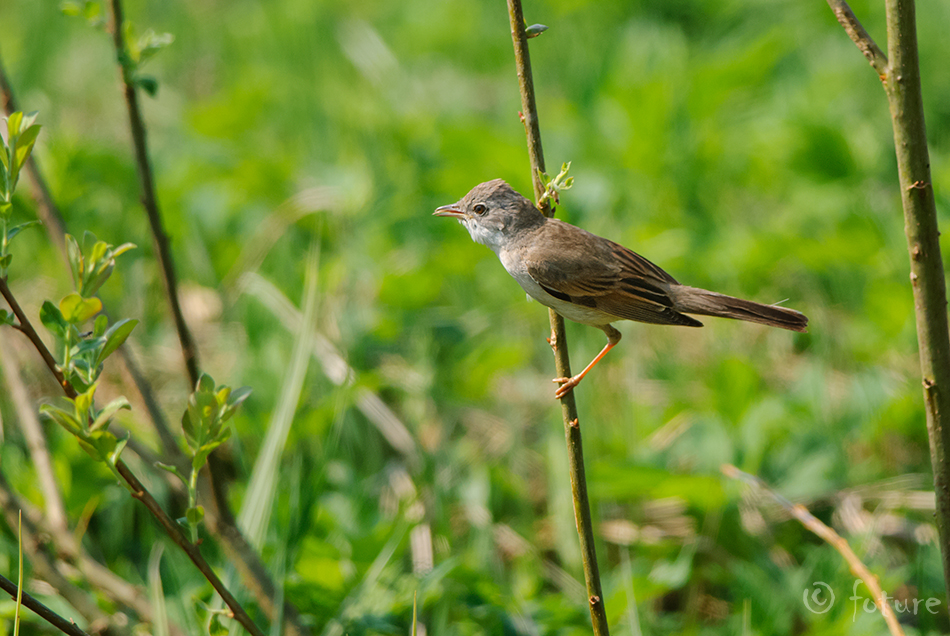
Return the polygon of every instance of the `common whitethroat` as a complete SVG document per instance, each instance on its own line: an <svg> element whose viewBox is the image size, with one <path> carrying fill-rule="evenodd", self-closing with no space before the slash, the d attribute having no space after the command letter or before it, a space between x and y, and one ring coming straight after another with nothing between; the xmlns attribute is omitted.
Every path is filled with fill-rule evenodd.
<svg viewBox="0 0 950 636"><path fill-rule="evenodd" d="M555 394L558 399L573 389L581 380L621 339L621 333L610 324L623 319L647 323L699 327L703 324L686 313L729 318L804 332L809 321L803 313L779 306L762 304L680 284L660 267L621 245L559 220L545 217L535 205L499 178L477 185L457 203L436 208L435 215L455 218L465 226L474 241L492 249L510 275L514 277L528 295L568 319L604 330L608 344L580 373L570 378L563 377L552 380L560 385Z"/></svg>

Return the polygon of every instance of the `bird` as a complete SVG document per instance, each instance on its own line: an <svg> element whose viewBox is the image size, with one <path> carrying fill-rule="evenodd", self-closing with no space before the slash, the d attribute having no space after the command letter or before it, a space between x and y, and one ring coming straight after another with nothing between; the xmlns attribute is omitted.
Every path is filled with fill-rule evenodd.
<svg viewBox="0 0 950 636"><path fill-rule="evenodd" d="M474 241L490 248L498 257L504 267L529 296L568 319L604 330L608 343L581 372L571 377L560 377L552 380L560 385L554 396L559 399L574 389L587 374L621 340L621 333L611 324L621 320L701 328L704 324L690 315L716 316L757 323L804 333L809 321L804 314L788 308L754 302L684 285L658 266L624 246L557 219L547 217L530 201L500 178L476 186L456 203L437 207L434 216L455 218L466 228Z"/></svg>

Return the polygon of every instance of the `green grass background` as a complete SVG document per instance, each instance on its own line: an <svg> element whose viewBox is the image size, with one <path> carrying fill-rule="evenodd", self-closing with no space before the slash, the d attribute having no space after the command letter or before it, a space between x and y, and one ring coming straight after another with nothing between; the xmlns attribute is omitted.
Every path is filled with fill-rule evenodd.
<svg viewBox="0 0 950 636"><path fill-rule="evenodd" d="M262 291L271 285L301 307L310 245L320 249L313 326L354 369L351 382L338 387L311 358L280 464L262 554L284 576L285 594L324 634L406 634L415 593L429 634L584 634L589 629L559 410L554 402L546 310L523 295L493 256L455 223L429 216L436 206L456 201L478 182L501 177L525 193L531 185L504 2L329 2L320 0L133 2L126 10L139 31L171 32L176 40L144 68L161 83L157 98L143 100L158 190L203 368L220 383L253 386L226 450L238 465L231 498L240 508L251 468L286 387L297 335L283 320L288 312ZM834 550L718 472L724 462L758 475L843 533L893 597L941 600L935 613L904 614L907 633L945 633L949 624L932 511L912 496L932 487L890 118L879 80L821 0L546 1L526 3L527 20L551 27L530 45L548 166L571 160L577 185L563 196L560 217L635 249L687 284L800 309L812 319L806 335L710 318L702 330L620 323L625 339L577 391L608 618L617 634L885 634L882 617L853 610L852 575ZM173 422L179 419L189 391L138 191L113 49L107 35L59 12L56 1L4 0L0 5L0 53L25 111L38 110L43 127L36 153L73 235L89 230L111 243L136 242L100 295L112 316L139 318L133 343ZM47 427L72 522L91 514L84 541L91 553L131 581L145 583L148 554L161 535L142 509L62 431ZM924 98L938 211L946 227L950 176L950 4L918 2ZM68 293L69 276L41 230L17 238L9 283L34 317L43 300ZM209 588L172 545L161 565L172 620L196 631ZM42 500L6 389L0 392L3 433L0 468L26 498ZM413 456L395 449L357 406L368 390L380 396L411 433ZM136 407L123 421L145 443L155 443L144 409L116 361L102 393L127 395ZM36 401L56 393L35 355L7 329ZM604 345L601 331L572 324L567 329L576 368ZM838 601L826 614L808 612L801 599L817 580L832 586ZM883 5L860 0L852 8L884 47ZM434 570L417 572L413 540L429 529ZM2 528L0 564L9 577L17 562L14 533ZM15 214L31 219L33 205L24 179ZM12 603L0 601L0 633L11 632ZM136 463L161 495L160 476ZM219 564L228 560L207 541L204 550ZM70 616L62 600L43 598ZM260 263L241 256L261 250Z"/></svg>

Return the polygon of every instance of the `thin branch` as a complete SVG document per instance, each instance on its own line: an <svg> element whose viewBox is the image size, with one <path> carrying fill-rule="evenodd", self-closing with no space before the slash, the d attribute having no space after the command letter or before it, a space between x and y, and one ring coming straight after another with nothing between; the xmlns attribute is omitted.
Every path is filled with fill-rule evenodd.
<svg viewBox="0 0 950 636"><path fill-rule="evenodd" d="M581 434L574 394L571 390L560 399L568 453L576 525L579 536L583 567L594 634L598 636L609 634L604 601L596 555L593 524L587 491ZM525 24L520 0L508 0L509 18L526 131L533 186L536 201L540 201L545 189L538 174L545 169ZM554 353L558 377L571 377L571 374L564 319L551 308L549 314L551 329L551 342ZM550 216L554 211L549 209L543 211Z"/></svg>
<svg viewBox="0 0 950 636"><path fill-rule="evenodd" d="M888 61L887 57L874 41L861 24L845 0L827 0L828 3L839 23L858 48L867 59L872 67L883 81L887 78L888 66Z"/></svg>
<svg viewBox="0 0 950 636"><path fill-rule="evenodd" d="M0 278L0 293L6 301L18 320L17 329L26 335L40 354L44 362L59 384L70 398L75 398L77 394L71 385L65 378L52 355L33 327L29 319L20 307L8 286L6 278Z"/></svg>
<svg viewBox="0 0 950 636"><path fill-rule="evenodd" d="M123 62L130 57L123 30L124 20L121 0L111 0L113 21L112 34L121 73L142 196L142 203L148 217L156 248L156 253L162 272L168 298L189 378L189 390L193 390L200 376L197 347L192 334L186 323L180 303L177 279L168 236L165 230L154 186L154 182L147 145L146 132L135 86Z"/></svg>
<svg viewBox="0 0 950 636"><path fill-rule="evenodd" d="M771 488L756 476L745 472L731 465L723 465L720 470L730 478L740 480L766 493L788 513L805 527L837 550L847 562L852 573L863 581L872 594L874 601L885 620L892 636L905 636L901 627L894 612L887 604L888 597L881 587L877 578L857 556L850 547L846 540L831 528L816 518L802 504L794 504Z"/></svg>
<svg viewBox="0 0 950 636"><path fill-rule="evenodd" d="M54 612L42 603L24 591L22 594L22 604L53 626L69 636L89 636L89 634L81 629L74 623L65 619ZM13 582L0 575L0 588L15 599L17 594L17 585Z"/></svg>

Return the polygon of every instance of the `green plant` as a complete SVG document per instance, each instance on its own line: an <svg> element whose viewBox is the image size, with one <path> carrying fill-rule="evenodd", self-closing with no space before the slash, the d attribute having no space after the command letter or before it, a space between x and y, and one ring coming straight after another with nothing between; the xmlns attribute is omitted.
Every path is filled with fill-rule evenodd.
<svg viewBox="0 0 950 636"><path fill-rule="evenodd" d="M21 112L15 112L6 117L6 139L2 139L2 147L0 147L0 278L5 277L13 256L9 252L9 245L13 238L25 228L38 224L38 221L31 221L11 227L13 194L16 188L21 170L28 160L40 130L40 126L35 124L36 112L25 115ZM4 312L0 317L0 324L7 319Z"/></svg>
<svg viewBox="0 0 950 636"><path fill-rule="evenodd" d="M243 401L252 393L250 387L244 387L234 390L227 386L216 387L210 375L203 373L194 391L189 398L187 407L182 417L182 426L191 457L191 474L186 478L175 466L159 463L158 466L180 478L187 487L189 503L185 519L190 530L192 542L198 541L197 527L204 517L204 508L197 504L197 484L198 474L205 465L211 452L230 438L231 429L224 425L234 414Z"/></svg>

